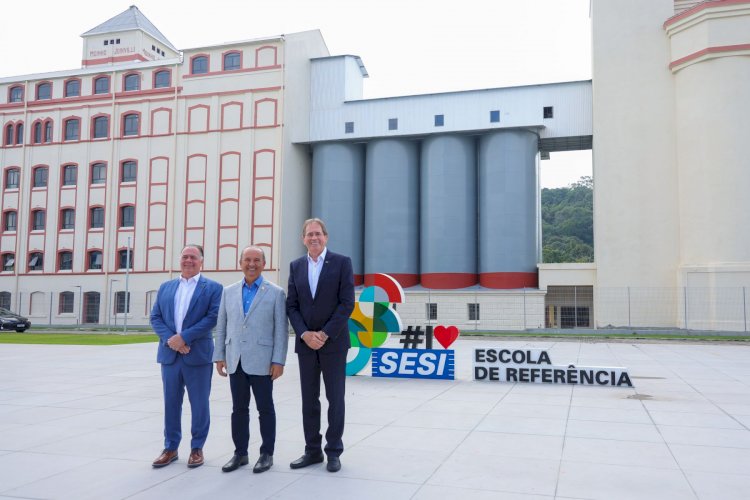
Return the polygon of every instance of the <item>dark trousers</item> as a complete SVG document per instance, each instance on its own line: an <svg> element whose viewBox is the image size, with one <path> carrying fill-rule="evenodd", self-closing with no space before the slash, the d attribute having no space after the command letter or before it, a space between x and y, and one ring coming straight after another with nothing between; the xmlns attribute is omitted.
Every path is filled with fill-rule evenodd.
<svg viewBox="0 0 750 500"><path fill-rule="evenodd" d="M182 407L185 389L187 390L192 412L191 425L191 448L203 448L208 434L210 423L209 400L213 367L211 363L196 365L189 365L185 363L182 355L178 355L174 363L161 365L165 411L164 442L164 448L173 451L178 449L182 437L181 428Z"/></svg>
<svg viewBox="0 0 750 500"><path fill-rule="evenodd" d="M255 396L256 406L259 413L259 423L262 442L260 449L261 454L273 455L276 433L276 418L273 400L273 384L270 375L249 375L242 370L241 360L236 371L229 375L233 407L231 422L232 437L235 447L235 454L241 456L248 455L249 431L249 409L251 393Z"/></svg>
<svg viewBox="0 0 750 500"><path fill-rule="evenodd" d="M322 373L328 405L328 427L326 433L326 440L325 453L330 457L339 457L343 451L343 444L342 437L344 429L345 415L345 387L347 351L328 353L314 351L310 353L298 353L302 400L303 426L306 445L305 452L314 454L321 453L322 436L320 432L321 426L320 382Z"/></svg>

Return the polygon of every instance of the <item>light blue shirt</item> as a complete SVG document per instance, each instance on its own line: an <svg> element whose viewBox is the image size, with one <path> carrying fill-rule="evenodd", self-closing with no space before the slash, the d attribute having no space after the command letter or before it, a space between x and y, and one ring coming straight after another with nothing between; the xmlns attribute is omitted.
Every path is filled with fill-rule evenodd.
<svg viewBox="0 0 750 500"><path fill-rule="evenodd" d="M325 259L327 252L327 246L323 251L318 257L317 261L314 261L308 252L307 258L308 262L308 279L312 296L314 298L316 293L319 277L322 270Z"/></svg>
<svg viewBox="0 0 750 500"><path fill-rule="evenodd" d="M261 274L251 285L247 284L246 280L243 280L242 293L244 314L247 315L248 312L256 295L259 288L263 281L263 278Z"/></svg>

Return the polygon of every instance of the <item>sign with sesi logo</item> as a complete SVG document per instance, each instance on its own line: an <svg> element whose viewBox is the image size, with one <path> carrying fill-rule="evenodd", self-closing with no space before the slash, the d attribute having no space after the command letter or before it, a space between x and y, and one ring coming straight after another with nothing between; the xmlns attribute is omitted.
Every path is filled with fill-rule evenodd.
<svg viewBox="0 0 750 500"><path fill-rule="evenodd" d="M454 380L454 350L402 349L390 349L378 348L372 350L372 377L414 378L445 379Z"/></svg>

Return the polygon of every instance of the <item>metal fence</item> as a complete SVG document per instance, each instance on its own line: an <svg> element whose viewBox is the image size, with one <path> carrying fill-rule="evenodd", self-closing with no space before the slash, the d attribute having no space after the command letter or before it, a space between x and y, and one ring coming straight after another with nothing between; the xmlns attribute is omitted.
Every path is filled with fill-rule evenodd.
<svg viewBox="0 0 750 500"><path fill-rule="evenodd" d="M586 286L552 286L545 290L528 289L510 290L407 290L407 301L395 306L405 326L454 325L465 331L503 331L624 328L643 329L659 328L702 331L747 332L749 327L750 295L748 287L678 288L658 288L636 287L601 288ZM156 290L131 290L128 297L123 290L113 289L107 294L79 289L71 292L23 291L9 296L8 292L1 292L0 301L31 320L33 325L85 325L105 327L114 330L123 329L126 323L128 327L148 327L151 308L156 296Z"/></svg>

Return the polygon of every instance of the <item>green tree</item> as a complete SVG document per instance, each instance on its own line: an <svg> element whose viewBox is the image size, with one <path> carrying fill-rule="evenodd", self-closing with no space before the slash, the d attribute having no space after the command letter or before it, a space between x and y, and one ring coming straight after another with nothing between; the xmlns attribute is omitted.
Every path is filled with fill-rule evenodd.
<svg viewBox="0 0 750 500"><path fill-rule="evenodd" d="M589 176L584 176L568 187L551 189L545 188L541 192L542 220L543 262L548 263L573 262L593 262L594 255L593 248L593 179Z"/></svg>

